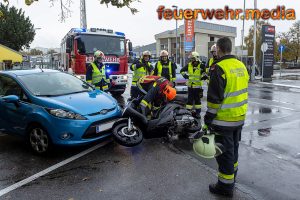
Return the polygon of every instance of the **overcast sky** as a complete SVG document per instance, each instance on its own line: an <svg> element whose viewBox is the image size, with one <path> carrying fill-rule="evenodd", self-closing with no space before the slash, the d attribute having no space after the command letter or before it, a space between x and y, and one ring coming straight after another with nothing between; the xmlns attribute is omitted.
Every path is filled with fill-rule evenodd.
<svg viewBox="0 0 300 200"><path fill-rule="evenodd" d="M101 5L98 0L86 0L87 18L87 23L88 27L106 28L124 32L129 39L133 42L134 46L139 45L144 45L155 42L154 35L161 32L175 28L175 20L168 21L164 20L159 20L156 11L159 5L163 5L170 9L174 4L183 9L192 8L190 9L223 8L226 4L231 8L243 8L243 0L167 0L140 0L140 3L135 3L131 5L139 10L138 14L132 15L129 9L125 8L119 9L111 6ZM73 4L71 8L72 12L72 16L61 23L59 20L60 7L58 2L52 7L48 0L40 0L34 3L30 6L26 6L23 0L10 0L11 4L17 7L25 9L25 15L29 16L35 27L42 28L36 31L36 35L35 39L31 45L31 48L38 47L56 48L60 46L60 42L63 37L71 28L80 26L80 19L79 0L73 0ZM293 8L296 12L296 17L299 21L298 15L300 14L300 0L257 0L259 9L267 8L270 9L276 8L277 5L284 5L288 8ZM237 27L237 33L236 44L239 45L241 41L242 20L205 20L209 22ZM271 24L276 26L276 31L279 32L287 31L295 21L282 20L278 21L269 20ZM246 0L246 8L253 8L253 0ZM246 21L245 30L247 33L249 28L253 23L253 21ZM183 24L183 21L179 21L179 25Z"/></svg>

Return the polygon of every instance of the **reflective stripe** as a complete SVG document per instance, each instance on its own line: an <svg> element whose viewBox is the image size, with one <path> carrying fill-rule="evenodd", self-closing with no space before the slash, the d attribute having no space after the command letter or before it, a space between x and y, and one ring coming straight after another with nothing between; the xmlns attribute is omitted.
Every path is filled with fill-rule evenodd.
<svg viewBox="0 0 300 200"><path fill-rule="evenodd" d="M141 101L141 105L145 107L149 107L149 105L147 101L143 100Z"/></svg>
<svg viewBox="0 0 300 200"><path fill-rule="evenodd" d="M186 108L191 110L193 107L192 105L186 105Z"/></svg>
<svg viewBox="0 0 300 200"><path fill-rule="evenodd" d="M217 114L218 109L208 108L207 111L208 112L213 114Z"/></svg>
<svg viewBox="0 0 300 200"><path fill-rule="evenodd" d="M195 105L195 109L201 109L202 105L201 107L201 103L200 105Z"/></svg>
<svg viewBox="0 0 300 200"><path fill-rule="evenodd" d="M105 85L101 87L104 89L108 89L108 85Z"/></svg>
<svg viewBox="0 0 300 200"><path fill-rule="evenodd" d="M228 104L223 104L221 107L221 109L232 108L236 108L244 105L248 103L248 100L247 99L243 101L238 103Z"/></svg>
<svg viewBox="0 0 300 200"><path fill-rule="evenodd" d="M202 86L193 86L190 88L202 88Z"/></svg>
<svg viewBox="0 0 300 200"><path fill-rule="evenodd" d="M94 87L99 90L100 90L100 87L98 86Z"/></svg>
<svg viewBox="0 0 300 200"><path fill-rule="evenodd" d="M87 82L91 84L92 82L92 80L87 80Z"/></svg>
<svg viewBox="0 0 300 200"><path fill-rule="evenodd" d="M212 124L216 125L229 127L236 126L240 126L244 124L244 120L240 121L231 122L218 120L214 119L212 122Z"/></svg>
<svg viewBox="0 0 300 200"><path fill-rule="evenodd" d="M248 89L246 88L235 92L225 93L224 96L227 97L231 97L240 95L248 92Z"/></svg>
<svg viewBox="0 0 300 200"><path fill-rule="evenodd" d="M233 184L234 182L234 174L228 175L224 174L220 172L218 174L218 180L223 183L226 184Z"/></svg>
<svg viewBox="0 0 300 200"><path fill-rule="evenodd" d="M238 162L234 163L234 171L236 172L238 169Z"/></svg>
<svg viewBox="0 0 300 200"><path fill-rule="evenodd" d="M132 82L132 86L136 86L138 84L136 82Z"/></svg>
<svg viewBox="0 0 300 200"><path fill-rule="evenodd" d="M216 104L209 102L207 102L207 106L210 108L219 109L221 105L222 104Z"/></svg>

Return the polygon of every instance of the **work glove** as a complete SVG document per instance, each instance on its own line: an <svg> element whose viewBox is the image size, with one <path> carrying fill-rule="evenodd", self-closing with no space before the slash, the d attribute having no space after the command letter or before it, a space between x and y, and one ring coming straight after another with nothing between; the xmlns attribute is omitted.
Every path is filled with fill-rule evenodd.
<svg viewBox="0 0 300 200"><path fill-rule="evenodd" d="M202 73L204 74L202 75L201 80L205 80L209 79L208 75L206 73Z"/></svg>

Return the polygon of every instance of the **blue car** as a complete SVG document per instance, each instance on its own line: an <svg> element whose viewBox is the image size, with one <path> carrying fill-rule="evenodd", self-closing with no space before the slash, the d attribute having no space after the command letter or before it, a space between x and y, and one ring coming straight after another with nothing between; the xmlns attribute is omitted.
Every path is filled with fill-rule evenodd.
<svg viewBox="0 0 300 200"><path fill-rule="evenodd" d="M109 95L99 90L95 90L87 83L71 75L54 70L48 70L36 69L34 70L6 71L0 72L0 133L12 134L24 136L29 145L36 153L43 154L49 151L55 145L80 145L85 144L107 137L111 134L111 129L114 123L121 115L121 110L116 100Z"/></svg>

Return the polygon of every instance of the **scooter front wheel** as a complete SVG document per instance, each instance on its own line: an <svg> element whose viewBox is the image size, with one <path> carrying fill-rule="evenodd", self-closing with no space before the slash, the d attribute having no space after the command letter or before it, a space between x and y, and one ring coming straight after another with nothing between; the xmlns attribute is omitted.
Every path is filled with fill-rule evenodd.
<svg viewBox="0 0 300 200"><path fill-rule="evenodd" d="M143 134L140 128L134 125L132 126L131 130L128 130L128 123L122 123L118 125L113 129L113 135L116 142L122 146L131 147L135 146L141 143L143 139Z"/></svg>

